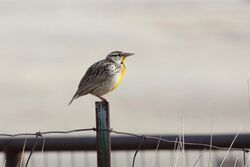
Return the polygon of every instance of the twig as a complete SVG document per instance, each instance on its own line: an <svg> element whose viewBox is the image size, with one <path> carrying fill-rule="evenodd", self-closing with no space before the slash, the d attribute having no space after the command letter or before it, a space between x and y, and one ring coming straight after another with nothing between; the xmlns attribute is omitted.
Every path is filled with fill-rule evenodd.
<svg viewBox="0 0 250 167"><path fill-rule="evenodd" d="M182 159L183 157L182 162L182 167L184 167L184 163L186 167L187 165L187 163L185 153L185 139L184 134L185 133L184 130L185 125L184 127L185 124L184 123L183 112L181 112L181 123L182 121L181 132L182 134L181 135L180 142L182 137Z"/></svg>
<svg viewBox="0 0 250 167"><path fill-rule="evenodd" d="M36 135L36 140L29 155L28 159L26 163L25 167L28 167L28 164L31 157L33 153L34 152L40 136L41 137L42 137L41 133L37 132Z"/></svg>
<svg viewBox="0 0 250 167"><path fill-rule="evenodd" d="M174 148L171 158L170 164L171 166L174 165L175 158L177 147L179 146L178 143L178 137L176 137L175 144L174 143Z"/></svg>
<svg viewBox="0 0 250 167"><path fill-rule="evenodd" d="M203 149L201 153L199 154L198 158L195 162L193 166L194 167L196 166L201 157L203 153L206 149L207 148Z"/></svg>
<svg viewBox="0 0 250 167"><path fill-rule="evenodd" d="M226 159L228 154L231 149L239 134L243 128L246 123L247 119L248 121L249 114L247 114L247 115L244 122L243 123L239 129L232 142L230 145L230 146L227 151L220 165L220 167L222 167L223 164Z"/></svg>
<svg viewBox="0 0 250 167"><path fill-rule="evenodd" d="M136 158L136 156L139 150L143 144L145 139L146 138L142 137L141 142L137 148L134 155L132 165L132 167L134 167Z"/></svg>
<svg viewBox="0 0 250 167"><path fill-rule="evenodd" d="M40 164L38 166L40 167L41 166L44 153L45 141L46 143L46 138L44 136L43 141L43 145L42 146L40 159L38 164Z"/></svg>
<svg viewBox="0 0 250 167"><path fill-rule="evenodd" d="M238 165L238 161L239 157L237 155L234 165L234 167L237 167Z"/></svg>
<svg viewBox="0 0 250 167"><path fill-rule="evenodd" d="M27 140L27 138L25 138L24 145L22 151L21 159L20 162L19 167L21 167L23 163L24 154L26 146Z"/></svg>
<svg viewBox="0 0 250 167"><path fill-rule="evenodd" d="M155 160L157 156L156 155L160 144L160 140L159 139L155 150L155 155L151 163L151 167L153 167L155 162ZM160 138L161 138L161 137L160 136Z"/></svg>
<svg viewBox="0 0 250 167"><path fill-rule="evenodd" d="M214 118L215 114L215 104L213 105L212 118L212 125L211 129L210 144L209 153L209 157L208 162L209 160L208 164L209 163L208 167L212 167L211 158L212 154L211 156L212 152L212 147L211 147L213 144L213 140L214 126L214 122L215 116Z"/></svg>

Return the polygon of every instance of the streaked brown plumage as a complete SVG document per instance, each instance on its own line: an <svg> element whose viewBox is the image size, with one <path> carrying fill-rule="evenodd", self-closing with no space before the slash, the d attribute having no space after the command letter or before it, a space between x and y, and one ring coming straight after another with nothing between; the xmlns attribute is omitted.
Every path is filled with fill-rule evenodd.
<svg viewBox="0 0 250 167"><path fill-rule="evenodd" d="M115 51L113 52L112 52L104 59L95 63L91 66L90 66L85 74L82 78L78 86L78 88L75 94L69 103L69 105L77 98L85 95L90 94L94 95L98 97L102 100L106 100L106 99L102 97L104 95L113 90L117 88L121 82L124 76L126 69L125 65L124 64L126 57L133 55L133 53L126 53L119 51Z"/></svg>

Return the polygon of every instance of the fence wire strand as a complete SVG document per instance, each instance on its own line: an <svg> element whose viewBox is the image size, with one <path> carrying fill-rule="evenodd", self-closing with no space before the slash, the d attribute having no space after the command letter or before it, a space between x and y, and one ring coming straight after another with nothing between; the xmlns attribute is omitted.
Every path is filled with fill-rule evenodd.
<svg viewBox="0 0 250 167"><path fill-rule="evenodd" d="M10 134L4 133L0 134L0 137L18 137L23 136L27 137L28 136L34 136L36 137L34 145L33 145L26 163L25 167L28 167L30 159L31 159L32 155L35 150L38 143L39 138L43 138L45 135L58 134L68 134L81 132L92 131L96 131L98 130L94 127L92 128L77 129L65 131L48 131L32 133L24 133ZM107 131L114 134L121 135L136 137L140 139L141 139L141 141L136 150L134 154L132 163L132 167L134 167L137 154L145 141L146 140L156 140L159 142L175 143L176 145L176 140L168 140L161 137L159 137L151 135L142 135L134 133L119 131L118 131L111 129L98 129L100 130ZM219 150L227 150L230 148L228 147L222 147L208 144L198 143L194 143L181 141L178 143L193 146L201 146L207 148L211 148ZM230 150L234 150L241 151L243 150L239 148L232 148L231 146Z"/></svg>

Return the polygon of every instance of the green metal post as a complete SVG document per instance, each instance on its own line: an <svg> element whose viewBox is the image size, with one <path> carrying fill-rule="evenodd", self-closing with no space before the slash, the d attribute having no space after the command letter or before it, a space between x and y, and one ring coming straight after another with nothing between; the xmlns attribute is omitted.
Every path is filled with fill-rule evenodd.
<svg viewBox="0 0 250 167"><path fill-rule="evenodd" d="M109 104L107 101L104 101L100 102L96 102L96 134L97 152L97 163L98 167L111 167L111 155L110 157L111 147L110 133L108 130L110 129L109 114Z"/></svg>

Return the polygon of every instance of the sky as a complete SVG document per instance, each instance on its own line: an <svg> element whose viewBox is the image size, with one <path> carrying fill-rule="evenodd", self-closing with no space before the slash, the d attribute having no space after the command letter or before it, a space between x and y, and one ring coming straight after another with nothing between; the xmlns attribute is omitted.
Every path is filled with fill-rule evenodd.
<svg viewBox="0 0 250 167"><path fill-rule="evenodd" d="M58 0L48 1L36 0L10 1L0 0L0 109L0 133L32 132L50 130L65 130L95 127L95 103L98 99L90 95L85 96L78 99L68 106L69 101L75 92L81 78L89 66L105 57L114 50L119 50L136 53L133 57L128 58L126 63L127 71L124 81L117 90L105 96L110 101L111 127L116 130L138 133L161 134L179 134L182 128L186 133L210 133L214 125L214 133L235 133L243 126L242 132L250 132L247 116L250 110L248 91L248 77L250 73L250 9L250 2L233 0L209 1L182 0L176 1L151 0L143 1L109 1L105 2L72 0L74 1Z"/></svg>

